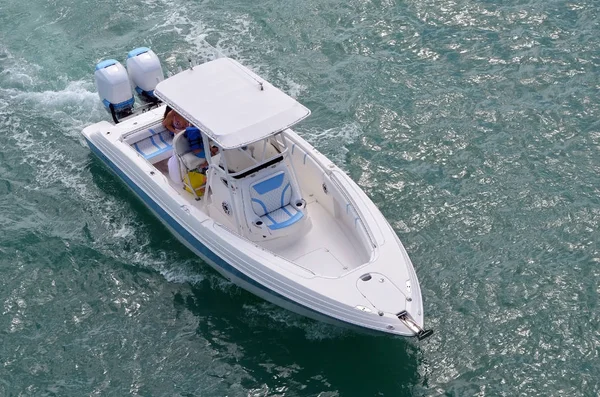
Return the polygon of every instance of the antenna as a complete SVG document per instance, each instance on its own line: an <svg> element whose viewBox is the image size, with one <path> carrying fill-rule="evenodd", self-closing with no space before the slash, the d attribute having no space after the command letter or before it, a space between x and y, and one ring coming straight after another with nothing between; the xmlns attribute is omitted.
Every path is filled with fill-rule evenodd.
<svg viewBox="0 0 600 397"><path fill-rule="evenodd" d="M200 40L205 43L212 51L213 55L215 59L222 58L228 58L226 54L225 54L219 49L213 46L207 41L204 38ZM264 83L257 78L257 76L252 73L248 73L244 68L241 68L249 77L257 82L259 86L260 91L264 91ZM191 57L188 57L188 61L190 65L190 70L192 70L194 65L193 65ZM201 64L200 59L198 59L196 65ZM178 72L182 72L182 68L180 65ZM236 64L237 68L240 66Z"/></svg>

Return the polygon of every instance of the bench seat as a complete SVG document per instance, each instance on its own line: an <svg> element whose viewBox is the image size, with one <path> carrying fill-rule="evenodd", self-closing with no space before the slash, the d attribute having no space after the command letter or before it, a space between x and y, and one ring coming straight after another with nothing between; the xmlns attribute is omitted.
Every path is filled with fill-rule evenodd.
<svg viewBox="0 0 600 397"><path fill-rule="evenodd" d="M152 163L155 163L169 158L172 154L172 148L173 137L171 133L167 130L158 131L153 129L147 129L150 135L132 144L132 147L147 160Z"/></svg>

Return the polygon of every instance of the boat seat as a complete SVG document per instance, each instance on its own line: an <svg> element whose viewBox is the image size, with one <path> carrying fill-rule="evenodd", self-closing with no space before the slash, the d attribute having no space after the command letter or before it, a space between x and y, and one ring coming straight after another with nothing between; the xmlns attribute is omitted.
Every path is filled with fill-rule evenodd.
<svg viewBox="0 0 600 397"><path fill-rule="evenodd" d="M296 208L295 203L290 203L292 195L292 188L287 174L283 171L279 171L260 180L250 185L250 193L252 209L260 219L254 223L260 226L260 222L264 223L269 229L274 230L281 229L292 225L302 219L304 214Z"/></svg>
<svg viewBox="0 0 600 397"><path fill-rule="evenodd" d="M173 145L172 147L173 137L168 130L158 131L151 129L149 129L150 136L147 137L133 144L133 146L138 153L142 155L145 159L153 163L163 160L171 156Z"/></svg>
<svg viewBox="0 0 600 397"><path fill-rule="evenodd" d="M189 142L184 133L178 133L173 140L173 152L175 153L176 165L174 165L177 169L172 169L171 161L169 164L169 174L176 184L183 183L184 189L193 194L198 199L203 195L204 191L206 178L199 172L201 167L207 164L205 157L197 157L191 150ZM195 175L197 179L202 175L202 178L198 184L192 179Z"/></svg>
<svg viewBox="0 0 600 397"><path fill-rule="evenodd" d="M193 170L198 168L206 162L206 158L196 156L191 150L189 143L187 139L183 133L179 133L173 140L174 151L180 159L183 164L188 171Z"/></svg>

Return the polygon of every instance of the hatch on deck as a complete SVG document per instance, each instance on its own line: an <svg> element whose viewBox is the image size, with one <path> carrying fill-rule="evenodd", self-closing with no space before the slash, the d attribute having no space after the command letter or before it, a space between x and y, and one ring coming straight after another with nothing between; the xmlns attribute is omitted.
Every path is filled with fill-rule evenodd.
<svg viewBox="0 0 600 397"><path fill-rule="evenodd" d="M379 273L370 273L360 277L357 281L357 288L366 299L379 311L386 313L396 314L406 309L406 295L388 278L384 275Z"/></svg>

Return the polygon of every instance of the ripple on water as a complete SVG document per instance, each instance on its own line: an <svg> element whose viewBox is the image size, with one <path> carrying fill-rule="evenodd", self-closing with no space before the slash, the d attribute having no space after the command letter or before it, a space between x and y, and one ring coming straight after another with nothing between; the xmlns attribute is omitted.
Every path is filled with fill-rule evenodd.
<svg viewBox="0 0 600 397"><path fill-rule="evenodd" d="M598 8L594 2L505 4L429 1L401 3L352 1L341 4L325 2L238 4L177 4L164 0L144 0L141 4L117 2L112 8L45 4L0 15L8 39L0 47L0 127L6 134L0 149L0 223L0 261L3 277L0 357L6 372L0 393L19 389L32 394L235 395L594 395L598 393L598 299L599 149L597 84ZM204 39L243 62L310 107L314 115L297 130L361 184L397 230L415 264L425 300L426 323L437 331L425 344L365 337L307 320L259 300L215 274L178 243L86 150L77 135L84 125L107 117L95 94L90 73L96 60L122 55L135 46L149 45L159 54L167 71L187 66L188 55L204 55Z"/></svg>

